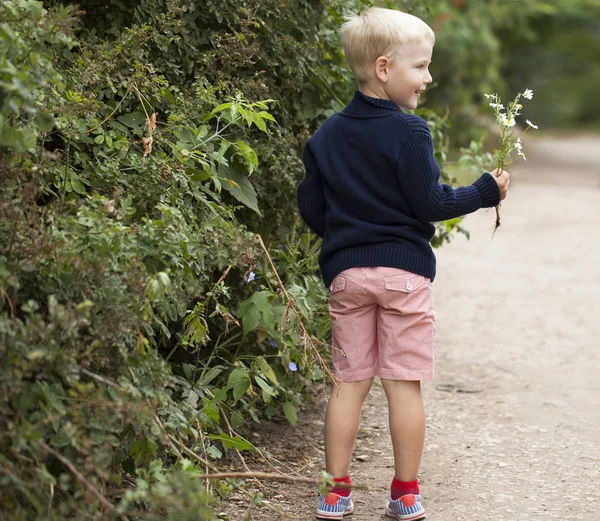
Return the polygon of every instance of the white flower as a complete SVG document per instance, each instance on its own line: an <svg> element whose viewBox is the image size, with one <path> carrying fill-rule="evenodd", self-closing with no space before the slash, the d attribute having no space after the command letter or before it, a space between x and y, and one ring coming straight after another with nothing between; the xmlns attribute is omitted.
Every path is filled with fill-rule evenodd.
<svg viewBox="0 0 600 521"><path fill-rule="evenodd" d="M520 155L523 159L524 160L526 161L527 160L525 154L521 151L519 151L518 154L519 157Z"/></svg>
<svg viewBox="0 0 600 521"><path fill-rule="evenodd" d="M493 108L498 108L500 110L504 109L504 105L500 103L500 104L495 103L491 102L490 104L489 102L489 106Z"/></svg>
<svg viewBox="0 0 600 521"><path fill-rule="evenodd" d="M513 147L519 151L521 151L523 147L521 142L520 138L518 138Z"/></svg>
<svg viewBox="0 0 600 521"><path fill-rule="evenodd" d="M533 97L533 91L530 89L526 89L523 93L523 97L526 99L531 100Z"/></svg>
<svg viewBox="0 0 600 521"><path fill-rule="evenodd" d="M531 121L527 120L526 121L527 125L528 125L533 128L536 129L540 128L538 126L533 124Z"/></svg>
<svg viewBox="0 0 600 521"><path fill-rule="evenodd" d="M505 114L501 114L501 123L506 126L509 127L514 127L516 123L515 119L512 115L506 116Z"/></svg>

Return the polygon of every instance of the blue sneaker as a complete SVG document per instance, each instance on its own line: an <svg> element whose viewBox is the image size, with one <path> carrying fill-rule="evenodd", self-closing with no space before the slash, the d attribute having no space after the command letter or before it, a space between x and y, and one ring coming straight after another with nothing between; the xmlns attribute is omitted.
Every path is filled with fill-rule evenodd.
<svg viewBox="0 0 600 521"><path fill-rule="evenodd" d="M354 511L354 506L352 500L352 493L347 497L340 496L332 492L331 492L326 495L321 494L316 514L316 517L320 519L341 520L346 515L352 514Z"/></svg>
<svg viewBox="0 0 600 521"><path fill-rule="evenodd" d="M426 518L424 509L421 503L421 495L407 494L396 500L389 499L386 508L385 515L394 518L400 521L414 521Z"/></svg>

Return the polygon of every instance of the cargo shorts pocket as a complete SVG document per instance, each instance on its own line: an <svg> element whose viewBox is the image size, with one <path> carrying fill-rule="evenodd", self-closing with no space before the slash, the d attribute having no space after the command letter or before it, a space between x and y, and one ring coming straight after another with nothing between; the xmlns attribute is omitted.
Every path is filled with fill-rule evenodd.
<svg viewBox="0 0 600 521"><path fill-rule="evenodd" d="M339 275L335 277L330 286L330 290L331 294L333 294L341 291L345 289L346 283L346 278L343 276Z"/></svg>
<svg viewBox="0 0 600 521"><path fill-rule="evenodd" d="M429 279L421 275L409 273L398 274L388 275L384 277L384 282L386 290L401 292L406 293L410 293L418 289L428 282Z"/></svg>

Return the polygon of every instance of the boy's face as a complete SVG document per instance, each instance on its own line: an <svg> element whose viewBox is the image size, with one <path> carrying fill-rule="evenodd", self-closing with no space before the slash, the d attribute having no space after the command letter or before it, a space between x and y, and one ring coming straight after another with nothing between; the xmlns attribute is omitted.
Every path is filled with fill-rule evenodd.
<svg viewBox="0 0 600 521"><path fill-rule="evenodd" d="M432 77L428 69L432 57L433 45L428 41L424 40L405 44L399 52L397 57L388 60L384 71L380 69L377 74L378 78L385 78L382 86L389 99L401 107L413 111L417 106L420 93L425 90L426 86L432 82Z"/></svg>

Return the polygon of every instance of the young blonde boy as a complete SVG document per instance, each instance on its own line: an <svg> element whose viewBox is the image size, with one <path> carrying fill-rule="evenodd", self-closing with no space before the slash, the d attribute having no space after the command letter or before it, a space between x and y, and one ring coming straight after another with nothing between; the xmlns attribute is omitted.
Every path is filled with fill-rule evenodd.
<svg viewBox="0 0 600 521"><path fill-rule="evenodd" d="M333 369L341 384L333 390L326 411L325 430L326 469L338 483L350 483L349 467L360 418L361 408L376 375L380 377L389 404L389 422L396 467L385 515L405 521L425 518L417 479L425 436L425 419L420 382L434 377L435 316L431 285L437 268L430 242L436 228L430 223L464 215L499 203L506 195L509 182L508 172L485 173L472 185L455 189L439 183L439 168L435 161L430 130L423 119L403 111L415 109L422 93L433 80L429 71L435 39L433 31L421 20L403 12L371 7L358 16L351 16L342 28L345 56L360 86L351 102L339 113L328 119L306 143L304 157L306 176L298 188L298 205L304 221L323 239L319 260L324 283L331 289L329 308L332 321ZM321 496L317 510L318 519L340 519L354 510L351 491L337 486L330 493Z"/></svg>

